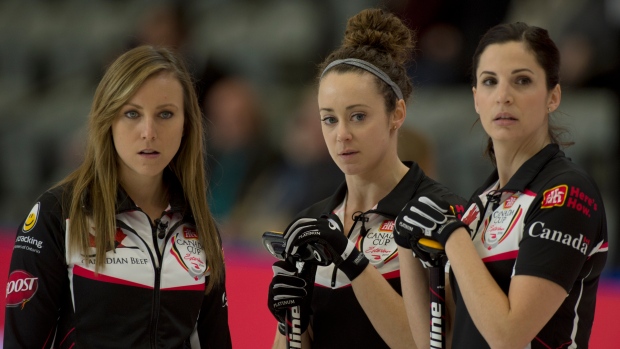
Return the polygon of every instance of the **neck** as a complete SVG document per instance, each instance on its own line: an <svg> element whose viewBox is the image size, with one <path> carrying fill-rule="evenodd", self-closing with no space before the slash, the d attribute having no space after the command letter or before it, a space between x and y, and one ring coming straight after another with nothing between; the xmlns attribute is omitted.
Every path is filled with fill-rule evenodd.
<svg viewBox="0 0 620 349"><path fill-rule="evenodd" d="M409 168L397 159L388 167L379 166L380 171L375 171L375 176L346 176L347 188L347 193L346 212L347 216L357 211L366 211L372 208L380 200L390 193L405 175Z"/></svg>
<svg viewBox="0 0 620 349"><path fill-rule="evenodd" d="M121 179L121 184L123 188L136 205L139 207L153 220L159 217L168 205L168 195L167 188L163 182L163 176L156 176L158 177L146 178Z"/></svg>
<svg viewBox="0 0 620 349"><path fill-rule="evenodd" d="M503 188L522 165L525 162L545 147L550 141L547 136L546 138L537 139L515 145L507 142L494 142L494 148L499 179L499 188Z"/></svg>

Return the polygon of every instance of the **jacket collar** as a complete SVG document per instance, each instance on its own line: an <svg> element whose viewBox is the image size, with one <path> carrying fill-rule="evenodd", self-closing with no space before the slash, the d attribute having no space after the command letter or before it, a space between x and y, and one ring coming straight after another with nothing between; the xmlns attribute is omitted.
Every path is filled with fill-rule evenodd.
<svg viewBox="0 0 620 349"><path fill-rule="evenodd" d="M384 213L393 216L397 216L407 202L412 198L425 175L416 162L406 161L402 162L410 169L392 191L379 201L377 207L376 212ZM341 204L345 197L347 192L346 180L340 185L335 194L330 197L322 211L324 215L329 215L337 206Z"/></svg>
<svg viewBox="0 0 620 349"><path fill-rule="evenodd" d="M541 171L543 167L547 165L552 159L558 156L564 156L564 153L559 149L559 145L555 144L549 144L525 162L521 166L511 178L509 181L500 191L524 192L529 185ZM481 190L485 190L500 178L496 169L485 182Z"/></svg>
<svg viewBox="0 0 620 349"><path fill-rule="evenodd" d="M189 206L186 201L181 183L173 172L167 168L164 171L164 182L168 185L169 203L171 208L168 212L170 213L179 212L183 214L183 216L192 216ZM117 189L116 200L116 212L117 214L128 211L136 210L139 208L129 196L120 184ZM92 212L92 202L89 188L84 194L83 205L86 212Z"/></svg>

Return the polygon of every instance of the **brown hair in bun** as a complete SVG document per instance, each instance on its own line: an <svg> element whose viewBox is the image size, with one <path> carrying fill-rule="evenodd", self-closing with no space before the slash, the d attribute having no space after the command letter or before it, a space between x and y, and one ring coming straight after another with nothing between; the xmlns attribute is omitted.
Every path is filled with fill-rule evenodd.
<svg viewBox="0 0 620 349"><path fill-rule="evenodd" d="M412 92L412 84L407 72L407 64L415 47L414 34L398 17L391 13L380 9L365 9L349 19L341 46L330 54L319 66L319 78L326 66L335 60L349 58L361 59L374 65L390 77L399 87L403 93L403 97L406 101ZM391 87L380 79L376 77L376 83L385 99L387 113L394 110L397 98ZM355 71L367 73L363 69L345 64L341 64L333 67L328 71L341 73Z"/></svg>

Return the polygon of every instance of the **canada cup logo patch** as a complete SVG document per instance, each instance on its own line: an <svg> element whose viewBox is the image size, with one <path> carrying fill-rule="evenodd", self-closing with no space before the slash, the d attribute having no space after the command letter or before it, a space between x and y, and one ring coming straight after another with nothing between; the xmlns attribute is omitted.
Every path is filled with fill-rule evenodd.
<svg viewBox="0 0 620 349"><path fill-rule="evenodd" d="M22 232L26 233L30 232L35 226L38 220L39 214L40 204L38 201L31 210L28 215L26 219L22 228Z"/></svg>
<svg viewBox="0 0 620 349"><path fill-rule="evenodd" d="M172 247L170 251L182 267L196 280L197 280L209 270L204 256L203 248L198 239L195 231L191 229L186 229L184 228L181 234L177 233L171 237Z"/></svg>
<svg viewBox="0 0 620 349"><path fill-rule="evenodd" d="M38 278L23 270L14 270L9 276L6 288L6 307L15 307L20 306L23 308L28 301L34 296L38 288Z"/></svg>
<svg viewBox="0 0 620 349"><path fill-rule="evenodd" d="M395 258L398 252L398 247L393 238L393 234L394 220L384 220L380 226L373 229L369 229L365 236L358 238L357 247L369 260L371 264L378 268Z"/></svg>
<svg viewBox="0 0 620 349"><path fill-rule="evenodd" d="M482 235L482 241L487 250L490 250L498 246L501 242L505 240L514 229L523 213L523 209L519 206L514 209L504 209L493 212L489 219L489 225L485 229Z"/></svg>

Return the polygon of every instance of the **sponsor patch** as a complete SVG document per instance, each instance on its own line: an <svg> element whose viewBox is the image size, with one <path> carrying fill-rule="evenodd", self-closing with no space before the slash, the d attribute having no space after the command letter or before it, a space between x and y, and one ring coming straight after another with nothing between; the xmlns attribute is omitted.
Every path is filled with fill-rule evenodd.
<svg viewBox="0 0 620 349"><path fill-rule="evenodd" d="M518 195L511 195L504 203L504 209L510 209L514 204L517 200L518 199Z"/></svg>
<svg viewBox="0 0 620 349"><path fill-rule="evenodd" d="M184 270L185 269L196 281L208 271L206 260L204 258L204 254L202 246L197 239L197 237L189 240L184 238L186 230L184 229L182 234L176 234L171 237L171 247L170 252L175 258Z"/></svg>
<svg viewBox="0 0 620 349"><path fill-rule="evenodd" d="M578 237L561 231L548 228L545 227L545 223L538 221L531 224L528 230L528 233L531 237L543 239L565 245L578 251L586 256L591 240L587 238L587 237L580 233Z"/></svg>
<svg viewBox="0 0 620 349"><path fill-rule="evenodd" d="M495 211L490 218L489 224L482 235L482 241L487 250L490 250L496 247L508 237L518 223L520 218L523 213L523 209L519 206L515 209L511 209Z"/></svg>
<svg viewBox="0 0 620 349"><path fill-rule="evenodd" d="M392 232L394 228L395 222L394 220L384 220L379 229L379 231L384 232Z"/></svg>
<svg viewBox="0 0 620 349"><path fill-rule="evenodd" d="M566 200L568 189L568 185L559 185L555 187L547 190L543 192L543 198L541 208L545 209L553 207L559 207L563 206Z"/></svg>
<svg viewBox="0 0 620 349"><path fill-rule="evenodd" d="M36 253L41 253L43 246L43 241L34 238L30 236L18 235L15 241L14 249L20 249Z"/></svg>
<svg viewBox="0 0 620 349"><path fill-rule="evenodd" d="M198 239L198 236L195 230L188 227L183 227L183 235L185 239Z"/></svg>
<svg viewBox="0 0 620 349"><path fill-rule="evenodd" d="M15 270L9 275L6 290L6 307L15 307L19 306L23 309L26 304L35 294L38 288L38 278L23 270Z"/></svg>
<svg viewBox="0 0 620 349"><path fill-rule="evenodd" d="M40 202L37 202L31 210L28 215L26 219L22 228L22 232L26 233L30 232L35 226L38 220L40 207Z"/></svg>
<svg viewBox="0 0 620 349"><path fill-rule="evenodd" d="M396 257L398 252L398 247L394 240L392 230L388 231L383 231L381 228L385 226L385 222L378 227L380 228L369 229L366 234L361 234L357 242L357 247L375 267L379 268ZM392 228L394 225L394 221L390 221Z"/></svg>
<svg viewBox="0 0 620 349"><path fill-rule="evenodd" d="M579 188L573 186L570 189L568 197L566 206L571 209L575 210L583 214L588 217L591 217L591 211L598 211L598 205L595 199L592 198L586 194Z"/></svg>

